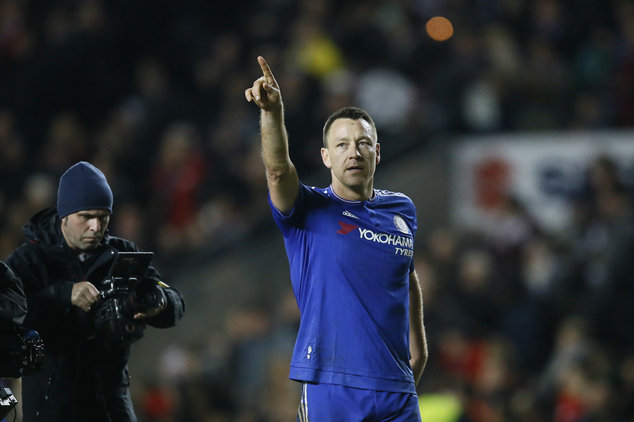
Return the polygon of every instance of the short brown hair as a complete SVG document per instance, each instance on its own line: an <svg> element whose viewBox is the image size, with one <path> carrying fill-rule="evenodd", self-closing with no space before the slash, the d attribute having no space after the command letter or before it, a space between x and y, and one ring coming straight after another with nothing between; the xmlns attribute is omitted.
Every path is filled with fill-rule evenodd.
<svg viewBox="0 0 634 422"><path fill-rule="evenodd" d="M327 136L330 129L334 121L338 119L348 119L357 120L361 119L364 120L370 124L373 133L376 140L377 134L376 127L374 121L366 111L360 108L356 107L345 107L330 115L326 121L323 130L323 146L327 148Z"/></svg>

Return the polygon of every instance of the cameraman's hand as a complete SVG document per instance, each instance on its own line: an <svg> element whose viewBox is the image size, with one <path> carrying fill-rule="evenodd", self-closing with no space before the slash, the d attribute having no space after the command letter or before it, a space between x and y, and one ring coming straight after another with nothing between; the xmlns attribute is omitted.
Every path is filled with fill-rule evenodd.
<svg viewBox="0 0 634 422"><path fill-rule="evenodd" d="M138 313L134 315L134 319L141 319L153 317L159 314L165 309L166 305L166 300L165 298L161 298L160 302L158 307L152 308L149 309L143 312Z"/></svg>
<svg viewBox="0 0 634 422"><path fill-rule="evenodd" d="M71 303L76 306L80 308L86 312L90 311L93 304L100 300L99 292L95 286L91 283L87 281L83 281L85 282L80 282L73 285L71 296Z"/></svg>

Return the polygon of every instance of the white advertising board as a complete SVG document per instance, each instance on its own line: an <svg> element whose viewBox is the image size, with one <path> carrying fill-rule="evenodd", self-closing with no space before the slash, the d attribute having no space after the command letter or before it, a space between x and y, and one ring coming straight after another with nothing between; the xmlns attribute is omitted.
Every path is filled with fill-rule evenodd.
<svg viewBox="0 0 634 422"><path fill-rule="evenodd" d="M630 185L634 179L634 131L606 131L602 132L516 134L464 138L452 148L451 178L451 203L452 221L455 226L473 229L488 221L491 213L500 203L502 194L514 195L542 227L548 230L559 230L570 221L570 197L580 189L586 179L589 166L599 155L609 156L617 163L624 182Z"/></svg>

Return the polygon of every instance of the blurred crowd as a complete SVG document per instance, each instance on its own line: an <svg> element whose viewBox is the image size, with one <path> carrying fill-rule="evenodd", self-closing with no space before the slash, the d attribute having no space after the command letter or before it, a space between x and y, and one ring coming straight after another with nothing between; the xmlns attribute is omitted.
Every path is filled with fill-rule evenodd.
<svg viewBox="0 0 634 422"><path fill-rule="evenodd" d="M0 257L6 257L22 240L21 228L35 211L55 204L57 180L66 168L80 160L90 161L105 172L116 196L111 231L157 253L166 272L181 270L176 264L193 255L207 256L271 222L260 155L257 110L245 101L243 92L259 74L257 55L267 58L283 90L292 159L303 176L320 170L321 126L329 113L353 103L369 111L376 121L385 156L392 158L456 135L548 130L571 131L631 127L634 122L634 3L628 0L246 0L239 2L196 0L0 0ZM607 156L591 172L587 191L571 202L577 213L565 232L552 234L539 227L511 195L495 229L471 233L433 227L418 246L416 265L423 283L432 358L419 390L432 409L442 395L459 399L453 421L626 422L634 420L630 399L634 391L634 357L631 302L633 295L631 198ZM213 344L167 350L162 361L170 381L147 385L139 413L142 421L291 420L297 405L297 391L285 376L297 322L291 298L283 298L275 312L257 307L237 310ZM425 34L425 21L438 14L451 19L455 32L450 40L436 43ZM165 391L165 384L180 386L176 391Z"/></svg>
<svg viewBox="0 0 634 422"><path fill-rule="evenodd" d="M631 182L611 157L599 156L589 165L586 186L572 196L573 217L559 232L545 231L512 195L493 213L491 223L476 232L459 232L437 227L428 237L424 253L416 264L425 294L425 316L431 343L431 363L420 388L423 393L445 393L461 399L461 418L445 419L463 422L505 421L594 422L628 422L634 420L634 330L630 324L634 319L634 259L634 207Z"/></svg>
<svg viewBox="0 0 634 422"><path fill-rule="evenodd" d="M279 0L230 2L147 0L58 0L54 1L0 0L0 194L0 256L5 256L21 239L20 227L33 210L54 203L55 184L63 171L77 160L90 160L106 173L117 196L112 229L168 256L218 248L260 223L266 207L258 138L257 113L242 94L258 74L256 55L266 56L282 85L293 159L303 175L320 168L321 126L327 115L344 105L356 104L368 110L377 122L386 155L424 146L439 136L470 133L559 129L570 130L629 126L634 123L634 6L630 0L497 0L395 0L385 1ZM425 34L425 21L438 14L450 18L456 31L448 42L435 42Z"/></svg>

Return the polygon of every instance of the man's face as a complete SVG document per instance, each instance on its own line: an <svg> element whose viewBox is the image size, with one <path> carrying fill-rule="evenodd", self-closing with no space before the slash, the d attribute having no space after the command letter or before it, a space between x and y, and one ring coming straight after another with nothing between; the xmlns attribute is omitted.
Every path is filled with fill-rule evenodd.
<svg viewBox="0 0 634 422"><path fill-rule="evenodd" d="M373 187L373 178L376 166L380 160L380 149L370 124L362 119L355 120L344 118L346 119L338 119L333 122L327 135L327 147L322 149L322 159L325 166L330 169L333 177L332 183L336 193L346 199L356 200L361 199L368 199Z"/></svg>
<svg viewBox="0 0 634 422"><path fill-rule="evenodd" d="M110 218L110 212L106 210L86 210L71 214L63 218L62 223L62 232L67 243L75 252L80 253L95 249L105 234Z"/></svg>

